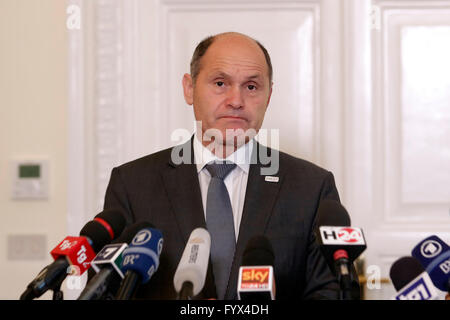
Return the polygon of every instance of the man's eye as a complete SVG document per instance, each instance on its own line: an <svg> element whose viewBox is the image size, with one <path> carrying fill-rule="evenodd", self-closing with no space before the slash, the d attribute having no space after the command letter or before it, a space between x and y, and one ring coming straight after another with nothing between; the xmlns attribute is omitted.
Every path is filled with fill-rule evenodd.
<svg viewBox="0 0 450 320"><path fill-rule="evenodd" d="M248 85L248 89L251 90L256 90L257 89L255 85Z"/></svg>
<svg viewBox="0 0 450 320"><path fill-rule="evenodd" d="M225 83L221 81L217 81L216 84L217 86L222 87L224 84Z"/></svg>

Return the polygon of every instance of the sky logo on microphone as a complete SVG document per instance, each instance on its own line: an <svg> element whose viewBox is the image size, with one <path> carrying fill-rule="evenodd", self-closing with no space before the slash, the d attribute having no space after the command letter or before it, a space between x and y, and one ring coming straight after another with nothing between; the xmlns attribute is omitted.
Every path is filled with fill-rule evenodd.
<svg viewBox="0 0 450 320"><path fill-rule="evenodd" d="M241 271L241 288L245 288L248 289L252 288L256 289L267 288L269 287L269 283L270 267L244 267Z"/></svg>
<svg viewBox="0 0 450 320"><path fill-rule="evenodd" d="M264 300L275 300L275 293L274 272L272 266L241 266L239 272L238 284L237 291L239 300L255 299Z"/></svg>

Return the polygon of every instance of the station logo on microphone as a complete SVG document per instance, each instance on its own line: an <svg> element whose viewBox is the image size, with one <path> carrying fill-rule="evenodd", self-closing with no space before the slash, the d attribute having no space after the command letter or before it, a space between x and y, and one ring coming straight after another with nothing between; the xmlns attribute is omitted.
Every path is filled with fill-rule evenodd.
<svg viewBox="0 0 450 320"><path fill-rule="evenodd" d="M364 237L362 232L360 228L349 227L320 226L320 233L323 244L330 245L364 245L365 243Z"/></svg>
<svg viewBox="0 0 450 320"><path fill-rule="evenodd" d="M205 243L204 239L203 239L200 237L196 237L192 239L189 242L189 243L194 244L200 244Z"/></svg>
<svg viewBox="0 0 450 320"><path fill-rule="evenodd" d="M439 242L432 239L426 241L421 245L420 250L421 254L426 258L433 258L440 254L442 250L442 246Z"/></svg>
<svg viewBox="0 0 450 320"><path fill-rule="evenodd" d="M243 267L242 271L242 275L240 289L270 289L269 280L270 271L270 267Z"/></svg>

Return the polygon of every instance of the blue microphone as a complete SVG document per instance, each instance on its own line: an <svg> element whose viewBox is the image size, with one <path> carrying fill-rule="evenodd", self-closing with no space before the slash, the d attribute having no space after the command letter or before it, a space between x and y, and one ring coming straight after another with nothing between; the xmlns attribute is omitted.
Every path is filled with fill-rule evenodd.
<svg viewBox="0 0 450 320"><path fill-rule="evenodd" d="M159 257L161 253L163 245L163 236L160 230L152 228L145 228L138 232L127 249L123 253L122 257L123 257L121 270L125 275L116 296L116 300L129 300L135 295L140 285L148 282L152 276L157 270L159 266Z"/></svg>
<svg viewBox="0 0 450 320"><path fill-rule="evenodd" d="M416 245L412 251L412 256L416 258L422 265L430 277L434 285L439 289L445 292L450 292L450 248L443 240L433 234Z"/></svg>

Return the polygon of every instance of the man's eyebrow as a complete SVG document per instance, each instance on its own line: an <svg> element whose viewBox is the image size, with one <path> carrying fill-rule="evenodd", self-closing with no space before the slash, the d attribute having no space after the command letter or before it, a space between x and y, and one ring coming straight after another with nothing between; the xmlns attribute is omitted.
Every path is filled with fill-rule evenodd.
<svg viewBox="0 0 450 320"><path fill-rule="evenodd" d="M225 78L229 77L229 75L221 71L213 71L215 72L211 72L210 77L217 78Z"/></svg>
<svg viewBox="0 0 450 320"><path fill-rule="evenodd" d="M259 74L252 75L247 78L249 79L253 79L262 78L262 75L258 73Z"/></svg>
<svg viewBox="0 0 450 320"><path fill-rule="evenodd" d="M210 78L228 78L231 76L226 73L222 71L217 71L219 72L213 72L210 74ZM262 74L258 73L256 74L251 75L245 78L248 80L259 79L263 77Z"/></svg>

